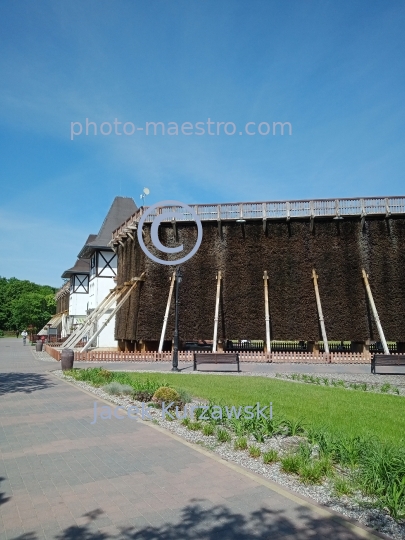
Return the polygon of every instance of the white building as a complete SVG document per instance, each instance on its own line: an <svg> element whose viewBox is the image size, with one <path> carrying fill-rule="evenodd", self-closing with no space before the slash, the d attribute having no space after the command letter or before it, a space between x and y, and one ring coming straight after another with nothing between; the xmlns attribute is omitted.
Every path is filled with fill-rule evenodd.
<svg viewBox="0 0 405 540"><path fill-rule="evenodd" d="M62 278L69 280L69 302L67 328L67 334L71 334L76 327L84 322L89 308L89 283L90 263L90 259L78 259L73 267L67 270L62 274ZM90 235L87 240L85 245L89 242L96 238L96 235Z"/></svg>
<svg viewBox="0 0 405 540"><path fill-rule="evenodd" d="M112 237L112 232L136 212L137 208L132 198L124 197L116 197L113 202L98 234L90 236L87 242L78 255L79 261L90 261L88 289L86 296L88 303L87 315L91 313L104 299L116 285L117 265L117 257L115 253L108 245ZM116 347L117 343L114 338L115 316L103 330L92 344L92 347L101 347L105 348ZM115 303L99 319L94 325L92 335L99 329L108 318L115 307ZM78 296L75 301L79 306L81 301ZM79 280L74 282L80 287Z"/></svg>

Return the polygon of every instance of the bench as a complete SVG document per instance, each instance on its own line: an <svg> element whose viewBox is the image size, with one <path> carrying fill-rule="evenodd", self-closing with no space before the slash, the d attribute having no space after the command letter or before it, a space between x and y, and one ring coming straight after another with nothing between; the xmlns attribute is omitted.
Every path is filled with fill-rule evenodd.
<svg viewBox="0 0 405 540"><path fill-rule="evenodd" d="M239 357L239 353L194 353L194 365L193 367L194 371L197 370L197 366L200 364L211 364L209 363L218 364L237 364L237 371L240 372Z"/></svg>
<svg viewBox="0 0 405 540"><path fill-rule="evenodd" d="M390 354L391 355L379 354L374 354L371 360L371 373L376 374L375 370L376 366L405 366L405 354L400 355Z"/></svg>

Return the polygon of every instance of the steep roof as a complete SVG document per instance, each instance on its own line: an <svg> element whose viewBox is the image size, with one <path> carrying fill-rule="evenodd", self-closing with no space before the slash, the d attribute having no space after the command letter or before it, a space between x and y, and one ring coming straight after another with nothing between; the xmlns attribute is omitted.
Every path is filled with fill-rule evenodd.
<svg viewBox="0 0 405 540"><path fill-rule="evenodd" d="M65 270L61 277L64 278L70 278L71 275L75 273L89 273L90 269L90 259L77 259L73 267ZM84 248L88 244L96 239L98 235L90 234L87 238L84 244Z"/></svg>
<svg viewBox="0 0 405 540"><path fill-rule="evenodd" d="M86 259L82 258L84 259L78 259L73 267L67 270L65 270L61 277L64 278L70 278L72 274L88 274L90 271L90 259Z"/></svg>
<svg viewBox="0 0 405 540"><path fill-rule="evenodd" d="M115 198L106 216L98 234L93 240L87 241L85 245L80 252L78 256L80 259L85 258L89 258L94 250L98 248L108 248L108 244L112 237L112 232L117 228L133 214L137 211L137 207L133 199L129 197L115 197Z"/></svg>

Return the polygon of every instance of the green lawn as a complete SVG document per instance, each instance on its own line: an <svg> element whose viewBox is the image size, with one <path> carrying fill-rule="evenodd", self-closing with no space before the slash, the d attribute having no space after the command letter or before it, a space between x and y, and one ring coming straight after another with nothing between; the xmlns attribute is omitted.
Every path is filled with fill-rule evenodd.
<svg viewBox="0 0 405 540"><path fill-rule="evenodd" d="M219 375L195 375L164 373L129 373L130 377L139 380L165 381L172 386L185 389L193 396L211 400L217 404L240 405L254 405L257 401L263 405L273 402L273 415L293 419L302 418L309 424L317 426L322 425L346 435L374 435L383 441L404 442L405 434L405 397L397 396L297 383L262 377L239 377Z"/></svg>

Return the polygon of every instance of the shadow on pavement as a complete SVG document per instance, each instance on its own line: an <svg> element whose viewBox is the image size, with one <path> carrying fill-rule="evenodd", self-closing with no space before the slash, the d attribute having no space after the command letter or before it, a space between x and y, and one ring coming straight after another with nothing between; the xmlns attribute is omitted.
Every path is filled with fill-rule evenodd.
<svg viewBox="0 0 405 540"><path fill-rule="evenodd" d="M294 523L284 516L282 510L274 511L264 508L246 515L232 512L225 506L221 505L208 508L206 501L194 500L192 504L184 508L180 513L173 511L177 518L166 522L159 526L143 525L136 526L136 520L145 522L145 518L134 518L132 527L120 527L120 532L116 534L107 531L106 525L102 524L104 512L100 509L95 510L85 515L89 520L88 524L69 527L62 532L55 535L55 540L105 540L109 539L132 540L274 540L282 539L291 540L322 540L329 537L335 540L353 540L360 537L330 518L313 517L308 509L302 507L299 512L299 523ZM40 540L34 533L25 533L14 540ZM102 522L97 527L97 520L100 516Z"/></svg>
<svg viewBox="0 0 405 540"><path fill-rule="evenodd" d="M9 501L10 499L10 497L5 497L5 494L2 492L0 492L0 505L1 505ZM4 477L0 477L0 483L6 479Z"/></svg>
<svg viewBox="0 0 405 540"><path fill-rule="evenodd" d="M46 375L34 373L20 373L12 372L10 373L0 373L0 395L19 392L30 393L37 390L40 390L51 387L56 384L50 381Z"/></svg>

